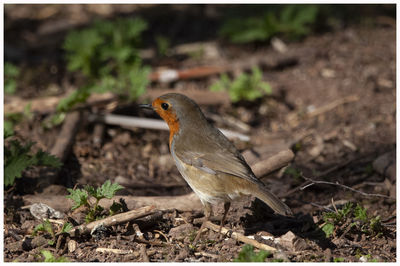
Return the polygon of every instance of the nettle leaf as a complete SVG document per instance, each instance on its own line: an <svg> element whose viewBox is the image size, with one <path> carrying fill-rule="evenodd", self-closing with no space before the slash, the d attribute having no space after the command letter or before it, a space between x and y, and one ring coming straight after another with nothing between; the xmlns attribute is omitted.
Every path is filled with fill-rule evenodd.
<svg viewBox="0 0 400 266"><path fill-rule="evenodd" d="M41 150L39 150L37 154L35 156L37 159L37 164L41 165L46 166L52 167L59 168L63 165L62 164L59 158L53 155L48 153Z"/></svg>
<svg viewBox="0 0 400 266"><path fill-rule="evenodd" d="M117 191L122 189L125 188L117 183L112 183L110 182L112 181L108 180L99 188L98 189L98 194L102 196L103 197L111 199L115 194Z"/></svg>
<svg viewBox="0 0 400 266"><path fill-rule="evenodd" d="M53 228L50 222L46 218L46 220L42 222L43 223L37 225L34 229L33 234L34 232L34 236L38 231L46 232L52 235L54 234Z"/></svg>
<svg viewBox="0 0 400 266"><path fill-rule="evenodd" d="M146 90L146 88L150 81L149 81L148 77L151 71L151 67L140 67L140 63L135 63L135 67L133 69L131 73L129 73L128 78L130 81L130 83L128 87L129 97L130 100L135 100L140 96L144 94Z"/></svg>
<svg viewBox="0 0 400 266"><path fill-rule="evenodd" d="M86 86L78 89L69 94L66 98L61 99L56 108L58 112L66 112L68 111L77 104L85 102L86 100L90 95L90 86Z"/></svg>
<svg viewBox="0 0 400 266"><path fill-rule="evenodd" d="M13 135L14 135L14 131L13 128L14 124L10 121L6 121L5 119L3 126L4 126L4 139L5 139Z"/></svg>
<svg viewBox="0 0 400 266"><path fill-rule="evenodd" d="M20 178L22 176L22 172L27 168L32 165L33 165L32 159L27 155L26 154L22 154L22 155L13 157L8 159L6 162L4 169L4 186L8 186L13 184L16 178Z"/></svg>
<svg viewBox="0 0 400 266"><path fill-rule="evenodd" d="M358 204L357 205L354 210L354 214L355 218L356 218L364 222L367 222L368 218L367 216L367 212L365 208L364 208Z"/></svg>
<svg viewBox="0 0 400 266"><path fill-rule="evenodd" d="M242 249L239 253L237 258L234 259L235 262L264 262L267 257L271 255L271 253L267 251L262 250L258 252L259 253L254 252L254 247L251 245L245 244Z"/></svg>
<svg viewBox="0 0 400 266"><path fill-rule="evenodd" d="M86 185L84 188L90 196L97 198L99 197L98 188L97 190L93 187L89 185Z"/></svg>
<svg viewBox="0 0 400 266"><path fill-rule="evenodd" d="M40 150L35 154L31 155L30 152L33 142L29 142L23 145L17 140L13 140L9 142L9 145L4 148L5 161L4 170L4 185L7 186L12 185L15 181L16 178L22 177L22 172L29 167L34 166L45 166L56 167L58 168L62 165L58 158L44 151Z"/></svg>
<svg viewBox="0 0 400 266"><path fill-rule="evenodd" d="M73 225L71 223L67 222L65 223L64 223L62 228L61 231L63 233L68 233L73 229Z"/></svg>
<svg viewBox="0 0 400 266"><path fill-rule="evenodd" d="M326 223L322 228L323 232L324 231L326 235L326 237L330 237L333 233L335 227L334 226L332 223Z"/></svg>
<svg viewBox="0 0 400 266"><path fill-rule="evenodd" d="M272 89L270 85L271 84L265 83L267 82L263 82L259 84L259 86L266 94L270 94L272 93Z"/></svg>
<svg viewBox="0 0 400 266"><path fill-rule="evenodd" d="M113 201L113 203L110 207L110 210L109 211L111 216L122 211L123 209L123 208L122 204L117 202Z"/></svg>
<svg viewBox="0 0 400 266"><path fill-rule="evenodd" d="M74 204L71 209L73 210L80 207L81 206L88 204L88 194L85 190L79 189L67 189L70 194L71 195L65 196L68 198L72 199L74 203Z"/></svg>

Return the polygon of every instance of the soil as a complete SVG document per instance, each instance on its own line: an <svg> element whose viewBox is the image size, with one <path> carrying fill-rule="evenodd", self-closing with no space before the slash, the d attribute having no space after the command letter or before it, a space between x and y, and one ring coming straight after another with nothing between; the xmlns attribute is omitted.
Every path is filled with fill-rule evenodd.
<svg viewBox="0 0 400 266"><path fill-rule="evenodd" d="M295 159L286 170L262 178L263 182L292 209L295 217L281 217L253 197L244 198L233 203L224 226L281 250L267 257L266 261L344 261L348 262L371 261L396 262L396 176L378 172L374 164L380 156L389 152L395 165L396 134L396 29L395 24L385 23L370 25L353 24L342 28L309 36L299 42L287 42L287 52L280 54L270 46L233 45L219 44L224 50L215 61L233 62L244 61L255 55L266 58L282 57L295 58L295 63L270 70L264 69L264 79L270 83L274 94L252 102L242 101L234 104L217 106L201 105L207 117L231 117L250 126L251 141L245 144L239 141L234 142L241 151L249 150L258 151L281 144L295 151ZM45 198L54 195L67 195L67 187L99 186L109 179L125 187L116 195L153 196L176 196L189 194L191 190L180 175L169 153L167 131L122 128L117 126L105 126L103 143L97 146L93 140L94 125L84 116L71 151L54 184L44 186L40 181L54 172L45 168L27 170L14 186L4 191L4 260L24 262L41 261L40 251L45 249L70 261L89 262L149 261L154 262L229 262L236 258L245 244L228 236L218 239L219 235L211 230L204 233L198 245L192 246L193 235L200 227L201 210L185 211L174 209L163 211L155 222L135 221L113 226L93 236L60 237L59 243L50 246L48 233L32 236L33 228L40 223L25 206L24 197L31 194ZM89 22L76 20L79 14L89 17L112 17L123 13L160 14L148 7L125 9L117 5L97 9L73 5L66 8L36 5L37 12L26 12L27 5L9 5L5 10L6 15L5 26L6 57L11 48L23 48L23 55L19 60L24 67L16 95L29 99L65 92L65 84L74 84L73 74L66 72L60 47L65 30L57 29L47 34L54 39L43 39L43 28L58 21L60 25L76 22L81 26ZM321 228L324 224L324 213L334 211L349 202L363 206L369 218L380 216L382 226L378 233L360 230L349 225L357 220L350 219L340 226L336 226L333 234L327 238ZM46 115L35 114L33 119L21 122L15 129L17 138L34 140L39 147L50 151L60 131L60 126L45 131L41 124ZM205 90L217 78L215 76L198 80L180 81L167 85L153 84L148 88L174 89L184 93L186 88ZM122 103L113 113L158 118L155 114L139 109L136 103ZM176 43L207 40L216 36L199 32L180 39ZM180 67L205 63L189 57L184 59L168 58L169 62ZM241 131L223 119L210 119L216 126ZM175 20L176 36L180 36L182 30L179 25L187 20L186 16ZM304 177L332 183L306 185ZM98 248L116 249L127 253L99 252ZM207 8L181 6L195 13L200 9L207 13ZM222 216L224 206L216 205L213 213ZM139 237L132 224L137 224L144 236ZM77 220L76 211L65 213ZM215 19L208 19L208 25L215 25ZM25 53L36 51L33 59ZM157 60L153 60L152 67L158 67Z"/></svg>

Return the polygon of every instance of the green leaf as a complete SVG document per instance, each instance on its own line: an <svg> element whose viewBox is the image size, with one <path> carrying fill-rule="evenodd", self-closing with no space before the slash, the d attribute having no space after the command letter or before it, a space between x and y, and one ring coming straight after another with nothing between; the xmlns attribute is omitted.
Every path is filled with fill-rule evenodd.
<svg viewBox="0 0 400 266"><path fill-rule="evenodd" d="M58 258L54 257L54 256L50 251L46 250L42 250L41 253L42 254L44 258L44 262L69 262L66 258L62 257L62 256Z"/></svg>
<svg viewBox="0 0 400 266"><path fill-rule="evenodd" d="M358 203L354 210L354 214L355 218L360 220L364 222L367 222L368 219L366 209L361 206Z"/></svg>
<svg viewBox="0 0 400 266"><path fill-rule="evenodd" d="M16 80L18 77L20 72L18 67L11 63L7 62L5 62L4 65L4 92L7 94L14 94L16 90L17 85L17 81Z"/></svg>
<svg viewBox="0 0 400 266"><path fill-rule="evenodd" d="M86 190L88 194L89 195L93 197L98 198L98 189L96 190L93 186L87 185L84 188L85 192Z"/></svg>
<svg viewBox="0 0 400 266"><path fill-rule="evenodd" d="M19 178L22 176L22 172L29 167L34 166L43 166L60 167L61 165L60 161L56 157L45 152L40 149L35 155L30 155L30 150L34 142L29 142L23 146L22 146L20 142L16 140L9 141L9 145L4 148L5 159L4 174L4 185L7 186L14 184L15 178Z"/></svg>
<svg viewBox="0 0 400 266"><path fill-rule="evenodd" d="M259 85L260 88L268 95L272 93L272 89L270 85L270 84L263 82L262 81Z"/></svg>
<svg viewBox="0 0 400 266"><path fill-rule="evenodd" d="M267 41L272 37L278 35L290 38L297 38L308 34L311 30L310 24L311 25L316 22L318 11L318 7L314 5L283 5L277 8L269 8L264 12L245 17L234 17L230 16L223 23L219 31L219 35L229 40L234 43L246 43L258 41Z"/></svg>
<svg viewBox="0 0 400 266"><path fill-rule="evenodd" d="M14 155L8 158L6 158L6 160L4 168L4 185L7 186L14 184L15 178L20 178L22 175L22 173L25 169L34 164L34 163L33 159L26 154L20 154L18 155Z"/></svg>
<svg viewBox="0 0 400 266"><path fill-rule="evenodd" d="M265 94L271 94L271 88L269 84L262 81L262 71L258 67L254 67L251 74L243 73L238 76L235 80L231 81L229 77L225 74L220 76L220 80L214 83L210 88L211 91L219 91L224 90L228 91L230 98L232 102L237 102L241 100L245 100L252 101L257 99L261 97Z"/></svg>
<svg viewBox="0 0 400 266"><path fill-rule="evenodd" d="M158 53L162 56L166 56L169 48L170 46L170 40L166 37L161 35L157 35L155 38L156 43L157 45L157 49Z"/></svg>
<svg viewBox="0 0 400 266"><path fill-rule="evenodd" d="M245 244L242 249L239 253L237 258L234 259L234 262L264 262L267 257L271 255L271 253L263 250L257 253L254 252L254 247L251 245Z"/></svg>
<svg viewBox="0 0 400 266"><path fill-rule="evenodd" d="M112 205L110 207L110 216L115 215L117 213L121 212L123 208L122 204L118 203L114 201Z"/></svg>
<svg viewBox="0 0 400 266"><path fill-rule="evenodd" d="M5 139L13 135L14 135L14 129L13 131L14 124L10 121L4 120L4 139Z"/></svg>
<svg viewBox="0 0 400 266"><path fill-rule="evenodd" d="M122 189L125 188L117 183L112 183L110 182L112 181L108 180L99 188L98 189L98 197L104 197L110 199L114 196L117 191Z"/></svg>
<svg viewBox="0 0 400 266"><path fill-rule="evenodd" d="M62 229L61 228L61 233L69 233L69 230L70 232L73 228L73 225L71 223L67 222L65 224L64 222Z"/></svg>
<svg viewBox="0 0 400 266"><path fill-rule="evenodd" d="M65 98L61 99L56 108L58 112L66 112L73 108L76 104L85 102L86 100L90 95L89 85L76 90L71 93Z"/></svg>
<svg viewBox="0 0 400 266"><path fill-rule="evenodd" d="M343 262L346 260L342 257L336 257L338 258L334 258L333 262Z"/></svg>
<svg viewBox="0 0 400 266"><path fill-rule="evenodd" d="M47 118L42 122L42 126L47 129L49 129L59 125L62 124L65 119L66 115L66 113L64 112L56 112L56 113Z"/></svg>
<svg viewBox="0 0 400 266"><path fill-rule="evenodd" d="M62 164L59 158L53 155L43 151L41 149L36 153L35 157L37 158L37 164L39 165L52 167L57 168L59 168L63 165Z"/></svg>
<svg viewBox="0 0 400 266"><path fill-rule="evenodd" d="M33 234L36 235L38 231L46 232L54 236L54 233L52 225L49 221L49 220L46 219L46 220L42 222L43 223L37 225L34 229Z"/></svg>
<svg viewBox="0 0 400 266"><path fill-rule="evenodd" d="M87 191L80 189L67 189L67 191L71 194L65 197L72 199L74 203L74 204L71 209L73 210L80 207L80 206L87 205L88 205L88 196Z"/></svg>
<svg viewBox="0 0 400 266"><path fill-rule="evenodd" d="M331 223L326 223L322 228L322 229L325 233L326 237L330 237L333 234L335 226L334 228L334 225Z"/></svg>

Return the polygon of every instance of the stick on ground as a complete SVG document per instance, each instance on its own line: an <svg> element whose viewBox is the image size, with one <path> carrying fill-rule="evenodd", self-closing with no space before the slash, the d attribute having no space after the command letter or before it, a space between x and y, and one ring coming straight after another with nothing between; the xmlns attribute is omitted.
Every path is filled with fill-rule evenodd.
<svg viewBox="0 0 400 266"><path fill-rule="evenodd" d="M289 149L281 151L275 155L264 160L256 163L251 166L252 169L255 175L259 178L266 175L271 173L285 166L291 161L292 161L294 157L294 153Z"/></svg>
<svg viewBox="0 0 400 266"><path fill-rule="evenodd" d="M51 154L55 155L63 162L67 158L73 144L74 139L76 134L78 130L80 119L81 116L79 111L73 111L75 112L68 113L63 124L61 131L58 136L56 142L51 150Z"/></svg>
<svg viewBox="0 0 400 266"><path fill-rule="evenodd" d="M305 175L301 175L302 178L310 182L299 189L302 190L303 190L315 184L322 184L338 186L360 194L367 197L380 197L395 200L395 198L388 196L380 194L371 193L367 193L353 188L339 183L337 181L336 183L320 180L314 180L304 176Z"/></svg>
<svg viewBox="0 0 400 266"><path fill-rule="evenodd" d="M142 118L126 116L118 115L107 114L103 116L97 115L91 115L88 120L102 122L106 124L116 125L129 128L130 127L135 127L151 129L162 130L169 130L167 125L164 121L157 119ZM228 138L232 139L233 138L237 138L243 141L249 141L250 137L246 135L236 132L229 130L224 129L220 129L223 134Z"/></svg>
<svg viewBox="0 0 400 266"><path fill-rule="evenodd" d="M89 234L92 230L98 226L102 225L106 227L130 221L153 213L155 208L154 206L147 206L141 208L123 213L118 214L99 220L92 222L88 224L83 224L74 228L70 231L70 235L72 236L76 236L78 234Z"/></svg>
<svg viewBox="0 0 400 266"><path fill-rule="evenodd" d="M248 244L252 245L257 248L260 249L268 251L272 251L273 252L278 250L275 248L259 242L253 239L251 239L247 237L242 234L236 232L232 232L232 231L224 227L222 227L221 232L222 234L226 234L233 238L234 239L242 242ZM208 220L205 225L205 227L212 230L216 232L219 232L220 226L212 223Z"/></svg>

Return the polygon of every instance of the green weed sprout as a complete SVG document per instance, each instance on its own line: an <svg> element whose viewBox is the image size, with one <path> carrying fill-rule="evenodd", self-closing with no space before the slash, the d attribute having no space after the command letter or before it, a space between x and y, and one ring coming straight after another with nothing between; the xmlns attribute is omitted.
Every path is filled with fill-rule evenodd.
<svg viewBox="0 0 400 266"><path fill-rule="evenodd" d="M286 5L282 8L277 10L267 10L264 14L242 18L236 17L228 19L224 22L219 32L220 36L228 39L234 43L246 43L258 41L266 41L274 36L279 35L287 36L288 38L295 39L306 35L311 32L311 26L316 20L318 12L318 7L313 5Z"/></svg>
<svg viewBox="0 0 400 266"><path fill-rule="evenodd" d="M266 94L271 94L272 90L269 84L262 81L262 71L257 67L252 67L252 74L243 73L234 80L230 79L227 74L222 74L219 81L213 84L210 88L211 91L228 91L229 95L232 102L237 102L241 100L245 100L252 101L257 99L261 97Z"/></svg>
<svg viewBox="0 0 400 266"><path fill-rule="evenodd" d="M20 178L24 170L30 167L37 166L45 166L57 168L60 168L62 164L58 158L40 149L36 153L32 154L31 148L35 142L29 142L23 145L17 140L11 140L4 148L4 187L14 184L16 178ZM8 132L9 135L11 132Z"/></svg>
<svg viewBox="0 0 400 266"><path fill-rule="evenodd" d="M335 231L335 229L345 224L349 218L352 222L347 226L350 226L352 230L358 231L372 236L379 236L383 233L383 229L380 216L373 217L369 217L365 208L358 204L355 207L354 204L349 202L336 212L327 212L323 214L324 224L321 229L326 233L326 237L330 237Z"/></svg>
<svg viewBox="0 0 400 266"><path fill-rule="evenodd" d="M17 79L19 75L20 71L18 67L13 64L9 62L5 62L4 65L4 92L7 94L13 94L16 92L17 84Z"/></svg>
<svg viewBox="0 0 400 266"><path fill-rule="evenodd" d="M245 244L242 249L239 253L237 258L234 259L234 262L264 262L267 257L271 255L271 253L263 250L261 250L257 253L254 252L254 247L251 245Z"/></svg>
<svg viewBox="0 0 400 266"><path fill-rule="evenodd" d="M123 98L130 100L135 100L146 92L146 88L149 83L148 77L151 71L150 67L142 65L142 61L139 55L139 47L141 43L141 35L147 28L147 24L142 18L120 18L114 21L95 21L92 26L84 29L71 31L66 37L63 46L66 53L67 69L72 72L80 72L85 79L85 84L60 101L57 107L57 113L48 119L44 125L47 128L60 124L63 120L67 112L80 103L85 103L88 97L93 93L100 93L111 92Z"/></svg>
<svg viewBox="0 0 400 266"><path fill-rule="evenodd" d="M99 201L104 198L111 199L115 194L119 190L123 189L123 187L116 183L112 183L108 179L102 186L96 189L93 187L88 185L81 189L68 189L69 195L66 197L73 200L74 204L72 207L72 210L76 209L82 206L85 206L89 209L85 217L85 221L88 223L93 221L99 219L103 218L102 211L103 213L104 208L99 205ZM111 215L121 210L123 205L114 202L111 209L109 214ZM89 197L94 197L96 201L94 204L90 204Z"/></svg>
<svg viewBox="0 0 400 266"><path fill-rule="evenodd" d="M44 261L42 262L69 262L66 258L62 256L57 258L49 251L47 250L41 250L41 253L44 258Z"/></svg>

